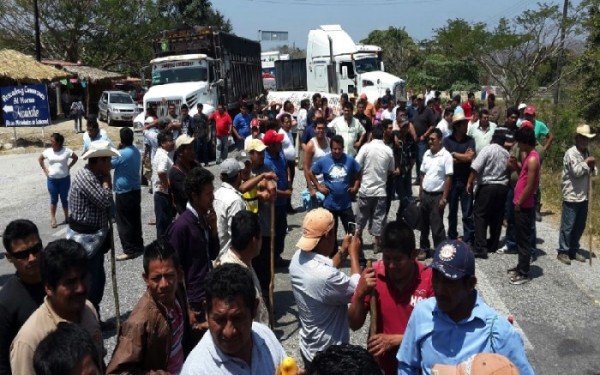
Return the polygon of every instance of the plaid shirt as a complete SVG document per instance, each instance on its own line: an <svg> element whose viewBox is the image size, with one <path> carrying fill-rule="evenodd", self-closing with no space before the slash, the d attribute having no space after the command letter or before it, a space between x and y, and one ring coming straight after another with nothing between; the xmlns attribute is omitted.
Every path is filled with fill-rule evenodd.
<svg viewBox="0 0 600 375"><path fill-rule="evenodd" d="M108 220L108 209L112 203L112 190L103 188L99 177L94 175L87 165L77 173L72 182L68 198L70 210L70 218L78 223L88 225L99 229L107 226Z"/></svg>

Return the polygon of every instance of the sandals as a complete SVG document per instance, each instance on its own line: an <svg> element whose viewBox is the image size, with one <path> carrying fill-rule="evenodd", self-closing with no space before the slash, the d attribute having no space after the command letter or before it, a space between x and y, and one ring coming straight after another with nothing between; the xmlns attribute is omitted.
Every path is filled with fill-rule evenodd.
<svg viewBox="0 0 600 375"><path fill-rule="evenodd" d="M521 285L526 283L530 281L530 278L526 275L520 273L514 274L516 275L511 276L509 280L510 284L515 285Z"/></svg>
<svg viewBox="0 0 600 375"><path fill-rule="evenodd" d="M57 224L56 219L51 219L51 228L57 228Z"/></svg>

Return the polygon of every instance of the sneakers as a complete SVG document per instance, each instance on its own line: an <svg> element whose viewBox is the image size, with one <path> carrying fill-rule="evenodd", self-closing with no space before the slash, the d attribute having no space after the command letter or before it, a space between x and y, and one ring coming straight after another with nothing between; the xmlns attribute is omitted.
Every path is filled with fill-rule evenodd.
<svg viewBox="0 0 600 375"><path fill-rule="evenodd" d="M557 255L557 260L567 265L571 265L571 259L570 259L568 254L564 252L559 252Z"/></svg>
<svg viewBox="0 0 600 375"><path fill-rule="evenodd" d="M499 254L517 254L517 250L516 249L512 249L510 248L506 245L505 244L502 248L498 249L496 253Z"/></svg>
<svg viewBox="0 0 600 375"><path fill-rule="evenodd" d="M143 251L139 251L141 252L129 253L124 253L117 256L115 257L116 261L123 261L137 258L143 254Z"/></svg>
<svg viewBox="0 0 600 375"><path fill-rule="evenodd" d="M510 284L515 285L521 285L526 283L530 281L530 280L529 276L521 273L517 271L513 276L511 276L509 280Z"/></svg>
<svg viewBox="0 0 600 375"><path fill-rule="evenodd" d="M509 275L509 278L511 278L518 275L519 273L517 267L515 267L507 270L507 274Z"/></svg>
<svg viewBox="0 0 600 375"><path fill-rule="evenodd" d="M586 262L587 259L584 256L577 252L573 252L575 253L569 253L569 259L571 260L575 260L579 262Z"/></svg>

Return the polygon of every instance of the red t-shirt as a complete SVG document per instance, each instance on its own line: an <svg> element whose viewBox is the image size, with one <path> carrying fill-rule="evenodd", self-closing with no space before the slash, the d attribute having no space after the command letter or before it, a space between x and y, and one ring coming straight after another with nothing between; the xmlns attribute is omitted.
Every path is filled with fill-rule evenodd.
<svg viewBox="0 0 600 375"><path fill-rule="evenodd" d="M468 102L466 102L462 104L462 108L464 112L465 117L469 118L472 117L473 113L473 110L471 104Z"/></svg>
<svg viewBox="0 0 600 375"><path fill-rule="evenodd" d="M377 302L378 316L376 333L393 334L404 334L405 330L414 307L417 303L434 295L432 284L432 271L422 263L415 261L417 267L417 271L413 282L402 291L398 292L388 287L385 273L385 269L382 259L373 264L377 279L376 289L378 294ZM399 347L394 347L386 352L384 355L377 358L380 366L386 375L393 375L397 374L398 370L396 355ZM369 294L364 301L365 308L369 309L370 298ZM361 277L359 284L365 282ZM360 288L357 286L356 291Z"/></svg>
<svg viewBox="0 0 600 375"><path fill-rule="evenodd" d="M215 121L216 127L216 136L220 137L229 135L229 130L232 123L232 119L226 111L221 115L218 111L211 113L210 120Z"/></svg>

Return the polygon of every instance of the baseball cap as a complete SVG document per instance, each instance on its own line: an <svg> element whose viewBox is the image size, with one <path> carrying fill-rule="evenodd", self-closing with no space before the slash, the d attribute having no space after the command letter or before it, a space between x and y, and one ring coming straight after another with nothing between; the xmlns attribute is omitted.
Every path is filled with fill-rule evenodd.
<svg viewBox="0 0 600 375"><path fill-rule="evenodd" d="M259 126L259 120L257 118L253 118L250 123L251 128L258 128Z"/></svg>
<svg viewBox="0 0 600 375"><path fill-rule="evenodd" d="M180 135L176 140L175 145L175 150L179 149L182 146L190 144L194 142L194 138L186 134L182 134L184 135Z"/></svg>
<svg viewBox="0 0 600 375"><path fill-rule="evenodd" d="M244 169L245 167L244 163L233 158L229 158L225 160L220 164L220 173L221 175L225 174L229 177L233 177L240 173L240 171Z"/></svg>
<svg viewBox="0 0 600 375"><path fill-rule="evenodd" d="M251 139L247 146L246 147L245 152L256 151L261 152L265 150L266 147L264 143L259 139Z"/></svg>
<svg viewBox="0 0 600 375"><path fill-rule="evenodd" d="M524 114L535 115L536 111L535 107L533 106L527 106L524 111Z"/></svg>
<svg viewBox="0 0 600 375"><path fill-rule="evenodd" d="M458 240L446 240L439 244L436 248L430 267L439 271L448 279L460 279L469 275L475 275L475 261L474 256L469 245L462 241Z"/></svg>
<svg viewBox="0 0 600 375"><path fill-rule="evenodd" d="M534 126L532 122L528 120L523 120L520 125L520 128L526 128L528 127L532 129L534 128Z"/></svg>
<svg viewBox="0 0 600 375"><path fill-rule="evenodd" d="M316 246L322 237L332 229L334 225L334 219L331 212L323 208L318 208L308 212L305 217L303 223L303 232L301 237L297 244L298 248L304 251L312 251Z"/></svg>
<svg viewBox="0 0 600 375"><path fill-rule="evenodd" d="M577 126L576 130L576 134L579 135L583 136L590 139L595 137L597 135L596 134L591 132L590 126L586 124L581 125Z"/></svg>
<svg viewBox="0 0 600 375"><path fill-rule="evenodd" d="M281 142L283 140L284 136L283 134L278 134L276 131L271 129L266 132L263 137L262 141L264 145L269 146L275 143Z"/></svg>
<svg viewBox="0 0 600 375"><path fill-rule="evenodd" d="M518 106L518 110L521 110L527 107L527 104L523 103L520 103Z"/></svg>
<svg viewBox="0 0 600 375"><path fill-rule="evenodd" d="M465 361L457 365L442 365L436 364L432 367L431 374L434 375L519 375L520 373L514 364L508 359L500 354L492 353L480 353L472 356Z"/></svg>

